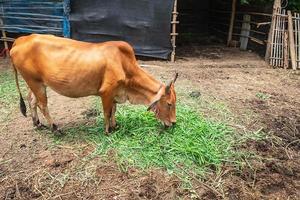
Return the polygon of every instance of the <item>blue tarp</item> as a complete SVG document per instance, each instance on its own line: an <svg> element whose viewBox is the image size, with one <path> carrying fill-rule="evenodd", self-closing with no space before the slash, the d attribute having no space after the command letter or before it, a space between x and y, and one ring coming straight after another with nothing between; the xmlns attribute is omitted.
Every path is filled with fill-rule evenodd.
<svg viewBox="0 0 300 200"><path fill-rule="evenodd" d="M3 21L3 27L7 32L22 33L46 33L53 34L61 36L70 37L69 14L69 0L10 0L0 0L0 17Z"/></svg>

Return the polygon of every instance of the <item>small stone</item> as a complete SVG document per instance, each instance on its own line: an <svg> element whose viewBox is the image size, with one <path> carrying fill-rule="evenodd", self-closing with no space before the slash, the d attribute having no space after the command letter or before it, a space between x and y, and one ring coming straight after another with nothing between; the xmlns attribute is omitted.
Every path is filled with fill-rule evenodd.
<svg viewBox="0 0 300 200"><path fill-rule="evenodd" d="M198 91L195 91L191 92L189 96L193 98L199 98L201 95L202 94Z"/></svg>
<svg viewBox="0 0 300 200"><path fill-rule="evenodd" d="M26 145L25 144L21 144L20 147L21 148L26 148Z"/></svg>
<svg viewBox="0 0 300 200"><path fill-rule="evenodd" d="M54 166L55 164L56 163L54 158L52 157L48 158L45 160L45 165L48 166Z"/></svg>

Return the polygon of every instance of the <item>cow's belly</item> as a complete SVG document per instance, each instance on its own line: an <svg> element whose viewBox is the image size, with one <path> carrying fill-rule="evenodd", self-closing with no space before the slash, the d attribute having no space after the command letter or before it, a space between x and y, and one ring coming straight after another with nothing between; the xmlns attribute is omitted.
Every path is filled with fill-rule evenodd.
<svg viewBox="0 0 300 200"><path fill-rule="evenodd" d="M45 80L45 84L55 91L56 92L64 96L70 97L72 98L83 97L93 95L98 95L99 93L100 81L98 76L97 78L91 77L84 77L86 76L78 77L73 76L75 77L71 77L57 78L59 77L51 78L47 78L47 80Z"/></svg>
<svg viewBox="0 0 300 200"><path fill-rule="evenodd" d="M94 95L98 95L98 91L94 89L86 89L88 88L81 89L79 88L75 89L67 86L63 87L56 87L52 85L49 85L52 90L53 90L59 94L67 97L76 98L89 96Z"/></svg>

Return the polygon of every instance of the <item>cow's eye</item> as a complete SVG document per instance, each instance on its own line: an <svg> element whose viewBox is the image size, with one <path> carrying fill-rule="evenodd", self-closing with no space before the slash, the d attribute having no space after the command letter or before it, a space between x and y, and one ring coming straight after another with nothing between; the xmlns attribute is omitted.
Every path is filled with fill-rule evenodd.
<svg viewBox="0 0 300 200"><path fill-rule="evenodd" d="M168 103L168 106L171 107L173 105L170 103Z"/></svg>

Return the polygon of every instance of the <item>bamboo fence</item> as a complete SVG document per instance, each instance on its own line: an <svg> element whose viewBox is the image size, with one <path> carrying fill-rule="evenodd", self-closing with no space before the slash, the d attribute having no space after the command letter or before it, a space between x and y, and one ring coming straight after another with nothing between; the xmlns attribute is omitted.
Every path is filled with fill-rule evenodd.
<svg viewBox="0 0 300 200"><path fill-rule="evenodd" d="M271 32L271 49L269 62L272 67L282 67L286 69L291 65L294 70L300 69L300 14L295 12L293 16L290 11L286 11L285 9L277 8L275 12L274 24L274 28Z"/></svg>

